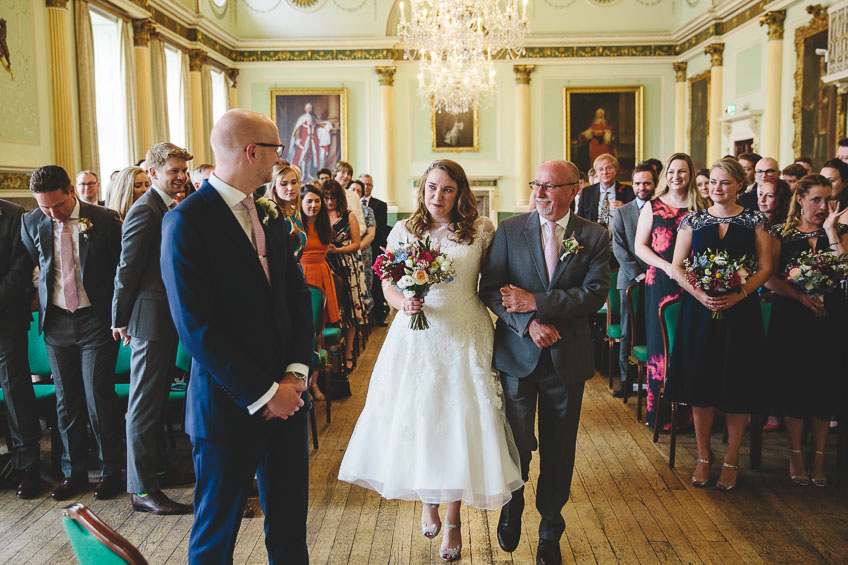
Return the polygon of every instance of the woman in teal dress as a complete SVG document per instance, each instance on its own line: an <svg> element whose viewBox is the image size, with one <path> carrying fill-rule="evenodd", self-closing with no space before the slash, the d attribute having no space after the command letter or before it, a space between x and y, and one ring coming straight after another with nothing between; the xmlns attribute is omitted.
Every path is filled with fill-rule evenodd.
<svg viewBox="0 0 848 565"><path fill-rule="evenodd" d="M272 189L269 196L277 205L283 215L289 239L290 247L296 261L300 261L306 242L306 234L301 219L301 199L300 195L301 183L300 173L297 168L289 166L274 167L271 185Z"/></svg>

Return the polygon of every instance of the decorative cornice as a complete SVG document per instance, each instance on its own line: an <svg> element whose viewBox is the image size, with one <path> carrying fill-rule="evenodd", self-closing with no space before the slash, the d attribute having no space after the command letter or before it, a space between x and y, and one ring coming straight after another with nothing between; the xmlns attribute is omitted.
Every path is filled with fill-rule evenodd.
<svg viewBox="0 0 848 565"><path fill-rule="evenodd" d="M237 88L237 78L239 74L239 69L231 68L226 71L227 76L231 83L231 88Z"/></svg>
<svg viewBox="0 0 848 565"><path fill-rule="evenodd" d="M675 72L676 82L680 83L682 82L686 82L687 78L687 62L677 62L673 64L673 69Z"/></svg>
<svg viewBox="0 0 848 565"><path fill-rule="evenodd" d="M516 84L520 84L529 85L531 80L531 75L535 69L535 65L514 65L513 69L515 76L515 80Z"/></svg>
<svg viewBox="0 0 848 565"><path fill-rule="evenodd" d="M207 54L205 50L199 49L190 49L189 52L189 66L190 72L201 72L203 66L207 61Z"/></svg>
<svg viewBox="0 0 848 565"><path fill-rule="evenodd" d="M784 23L786 16L786 10L777 10L764 13L759 18L759 26L768 25L768 40L782 40L784 35Z"/></svg>
<svg viewBox="0 0 848 565"><path fill-rule="evenodd" d="M139 47L148 47L150 39L151 33L155 31L155 23L151 20L146 18L144 19L132 19L133 33L133 38L134 46Z"/></svg>
<svg viewBox="0 0 848 565"><path fill-rule="evenodd" d="M68 0L46 0L46 7L49 8L63 9L66 10L67 8Z"/></svg>
<svg viewBox="0 0 848 565"><path fill-rule="evenodd" d="M703 52L707 55L711 57L711 67L719 67L723 66L723 59L724 43L713 43L706 46Z"/></svg>
<svg viewBox="0 0 848 565"><path fill-rule="evenodd" d="M380 86L387 86L391 87L394 83L394 76L397 70L397 68L393 66L377 66L375 70L378 75L378 79Z"/></svg>

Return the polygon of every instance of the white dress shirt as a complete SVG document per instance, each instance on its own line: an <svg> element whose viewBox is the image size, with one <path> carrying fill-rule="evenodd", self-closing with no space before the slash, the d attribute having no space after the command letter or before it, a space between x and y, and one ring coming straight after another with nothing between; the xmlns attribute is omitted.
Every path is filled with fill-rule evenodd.
<svg viewBox="0 0 848 565"><path fill-rule="evenodd" d="M233 213L251 243L254 247L251 221L247 210L241 203L248 195L219 179L213 171L208 180L209 184L216 190ZM276 393L279 385L275 382L264 395L248 406L249 413L254 414L262 408ZM285 374L290 372L304 377L308 376L309 368L303 363L290 363L285 370Z"/></svg>
<svg viewBox="0 0 848 565"><path fill-rule="evenodd" d="M75 199L75 206L67 223L71 234L76 284L79 303L78 309L92 306L83 285L81 274L79 254L79 229L80 207L79 199ZM53 281L53 291L51 299L52 304L63 309L67 309L63 288L61 267L62 263L61 236L61 223L54 219L52 220L54 240ZM92 222L91 230L96 229Z"/></svg>
<svg viewBox="0 0 848 565"><path fill-rule="evenodd" d="M160 189L154 185L151 185L151 189L155 190L163 201L166 207L170 209L174 200L171 196L164 191Z"/></svg>

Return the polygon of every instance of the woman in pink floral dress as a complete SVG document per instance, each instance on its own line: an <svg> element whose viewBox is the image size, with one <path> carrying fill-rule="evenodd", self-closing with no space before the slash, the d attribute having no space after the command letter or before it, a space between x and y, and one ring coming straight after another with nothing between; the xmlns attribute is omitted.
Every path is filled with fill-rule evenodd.
<svg viewBox="0 0 848 565"><path fill-rule="evenodd" d="M666 161L664 176L650 206L643 206L638 223L634 246L636 254L649 265L645 280L647 366L648 386L646 424L653 426L655 420L659 390L664 380L665 361L663 351L663 340L659 320L658 311L661 304L680 295L681 289L670 275L678 224L690 210L697 210L703 207L696 185L693 165L690 157L683 153L675 153Z"/></svg>

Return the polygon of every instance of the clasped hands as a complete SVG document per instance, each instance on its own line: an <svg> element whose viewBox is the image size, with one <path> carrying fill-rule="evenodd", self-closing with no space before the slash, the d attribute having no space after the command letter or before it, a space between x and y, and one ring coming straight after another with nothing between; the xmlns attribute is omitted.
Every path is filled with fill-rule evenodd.
<svg viewBox="0 0 848 565"><path fill-rule="evenodd" d="M508 312L513 313L524 313L535 312L537 309L535 298L533 294L513 285L505 285L500 290L502 297L502 303ZM555 326L551 324L545 324L540 322L534 318L530 323L528 327L528 332L531 338L539 348L550 347L560 340L561 336Z"/></svg>
<svg viewBox="0 0 848 565"><path fill-rule="evenodd" d="M706 308L714 312L725 310L731 308L746 297L740 292L731 293L713 297L710 296L704 291L700 289L696 297Z"/></svg>
<svg viewBox="0 0 848 565"><path fill-rule="evenodd" d="M285 376L278 384L278 388L275 394L265 405L260 413L263 419L268 420L275 418L279 418L284 420L296 413L304 404L301 394L307 390L307 385L306 380L301 380L292 373L288 372Z"/></svg>

